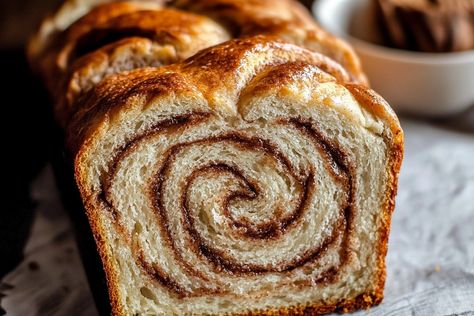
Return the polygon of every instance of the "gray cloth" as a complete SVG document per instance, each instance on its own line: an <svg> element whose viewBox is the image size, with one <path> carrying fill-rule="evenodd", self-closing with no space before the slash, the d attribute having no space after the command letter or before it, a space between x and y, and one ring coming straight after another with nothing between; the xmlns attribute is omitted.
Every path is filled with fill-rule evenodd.
<svg viewBox="0 0 474 316"><path fill-rule="evenodd" d="M409 120L403 122L406 139L406 152L401 174L396 209L393 217L387 261L387 278L384 301L380 306L355 314L364 315L474 315L474 132L455 132L452 128L461 126L457 124L449 129ZM0 303L10 316L35 315L97 315L80 262L68 219L62 210L54 184L51 170L47 167L33 185L32 192L39 204L32 235L26 249L26 258L19 266L1 281L0 290L5 296ZM468 129L474 129L474 120L468 120Z"/></svg>

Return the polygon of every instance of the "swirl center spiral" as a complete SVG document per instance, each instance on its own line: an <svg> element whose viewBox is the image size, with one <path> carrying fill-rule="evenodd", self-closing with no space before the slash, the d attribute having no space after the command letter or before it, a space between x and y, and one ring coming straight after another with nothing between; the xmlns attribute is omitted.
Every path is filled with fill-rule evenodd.
<svg viewBox="0 0 474 316"><path fill-rule="evenodd" d="M313 124L297 119L270 122L258 130L245 122L232 126L217 125L215 129L208 128L219 119L202 113L188 115L161 122L152 130L131 140L117 155L109 168L109 176L104 187L104 202L117 217L117 224L130 242L138 264L151 278L183 297L214 293L237 294L243 291L259 293L272 286L310 286L318 282L330 282L336 278L338 269L347 259L343 245L348 238L352 208L351 166L340 149L329 143ZM152 225L143 221L143 212L157 220ZM134 199L116 196L119 192L134 192ZM118 210L126 210L128 221L121 219Z"/></svg>

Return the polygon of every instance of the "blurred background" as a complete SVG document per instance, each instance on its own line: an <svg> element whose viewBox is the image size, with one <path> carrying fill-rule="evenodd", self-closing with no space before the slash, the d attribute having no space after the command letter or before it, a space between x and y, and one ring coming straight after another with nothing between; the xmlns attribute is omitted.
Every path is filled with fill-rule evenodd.
<svg viewBox="0 0 474 316"><path fill-rule="evenodd" d="M49 111L45 97L42 90L30 73L24 53L24 45L44 14L56 6L58 1L44 0L40 1L26 0L11 1L0 0L0 68L4 76L1 82L3 117L2 128L3 142L2 146L6 163L4 168L6 183L4 194L4 202L0 211L0 248L5 253L0 261L0 277L13 268L21 259L22 251L33 217L32 210L35 204L30 197L29 187L31 181L47 161L50 150L49 134L51 128Z"/></svg>

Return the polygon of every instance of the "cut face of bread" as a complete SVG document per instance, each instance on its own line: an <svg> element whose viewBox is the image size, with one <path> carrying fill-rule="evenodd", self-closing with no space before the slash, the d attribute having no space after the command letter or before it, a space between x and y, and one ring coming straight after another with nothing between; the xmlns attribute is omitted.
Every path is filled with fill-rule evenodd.
<svg viewBox="0 0 474 316"><path fill-rule="evenodd" d="M350 76L342 67L323 56L280 41L259 37L231 41L203 51L184 62L158 69L145 68L108 77L81 99L77 112L68 130L69 148L75 155L76 178L106 271L113 310L115 315L220 315L315 314L369 307L382 301L385 274L385 258L390 221L403 149L403 135L397 119L383 99L367 88L350 82Z"/></svg>
<svg viewBox="0 0 474 316"><path fill-rule="evenodd" d="M171 9L159 9L157 10L140 10L111 17L92 27L86 32L80 28L82 20L71 27L69 37L59 54L57 62L59 66L66 68L77 58L94 51L104 46L126 38L135 37L148 38L162 44L175 44L180 57L188 57L199 50L223 41L229 39L228 33L219 25L206 17ZM82 19L88 19L88 15Z"/></svg>
<svg viewBox="0 0 474 316"><path fill-rule="evenodd" d="M58 51L56 60L58 67L65 70L66 74L61 87L56 93L57 102L55 112L59 122L64 125L75 110L74 105L76 99L109 75L137 68L166 65L183 60L202 49L222 42L231 38L226 30L211 19L193 14L170 9L140 10L118 15L107 13L111 18L103 18L103 6L99 6L71 27L65 35L68 39ZM92 20L98 14L104 21L96 22L97 26L92 27L84 21Z"/></svg>
<svg viewBox="0 0 474 316"><path fill-rule="evenodd" d="M90 1L80 1L72 0L64 3L59 10L50 18L43 21L41 28L35 35L30 42L28 48L28 56L33 69L40 75L49 91L55 91L58 77L62 75L68 66L68 59L63 57L67 54L61 52L75 42L83 35L108 20L121 15L142 10L159 9L163 6L157 2L141 2L135 1L106 3L102 5L97 5L103 2L109 2L96 0ZM58 56L64 56L59 59Z"/></svg>
<svg viewBox="0 0 474 316"><path fill-rule="evenodd" d="M65 124L75 110L75 102L77 98L91 89L106 77L110 75L133 69L147 67L157 67L173 63L179 61L175 47L171 45L161 45L147 38L135 37L131 37L106 46L98 50L79 59L73 66L64 80L62 89L58 89L57 102L55 108L56 115L60 123Z"/></svg>

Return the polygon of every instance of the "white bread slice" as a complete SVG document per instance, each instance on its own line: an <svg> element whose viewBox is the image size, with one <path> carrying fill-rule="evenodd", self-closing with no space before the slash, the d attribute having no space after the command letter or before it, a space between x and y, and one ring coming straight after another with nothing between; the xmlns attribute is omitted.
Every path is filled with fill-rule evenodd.
<svg viewBox="0 0 474 316"><path fill-rule="evenodd" d="M386 102L367 87L350 82L350 75L338 64L323 56L269 37L255 37L242 40L234 40L203 51L183 62L158 69L146 68L108 77L81 99L78 112L68 128L68 145L75 158L75 174L106 272L114 315L309 315L366 308L380 302L383 296L387 242L403 149L403 134L396 117Z"/></svg>

